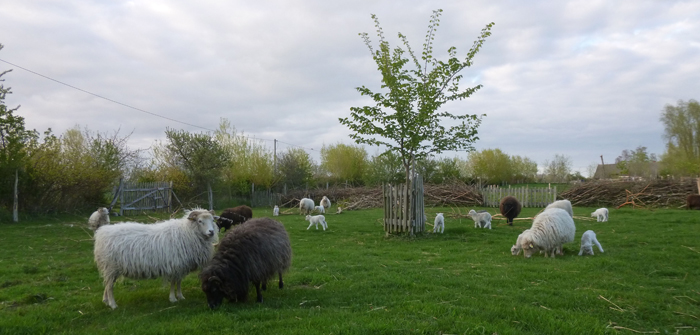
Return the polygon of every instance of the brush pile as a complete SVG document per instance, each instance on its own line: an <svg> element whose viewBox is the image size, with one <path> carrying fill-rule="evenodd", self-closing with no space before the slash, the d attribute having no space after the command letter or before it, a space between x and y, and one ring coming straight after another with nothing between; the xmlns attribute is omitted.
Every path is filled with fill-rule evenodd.
<svg viewBox="0 0 700 335"><path fill-rule="evenodd" d="M577 206L595 207L602 206L619 208L628 205L634 208L667 207L681 207L685 205L687 194L698 194L697 185L695 179L660 179L649 181L636 182L630 181L596 181L581 183L560 194L558 198L571 200L572 205Z"/></svg>

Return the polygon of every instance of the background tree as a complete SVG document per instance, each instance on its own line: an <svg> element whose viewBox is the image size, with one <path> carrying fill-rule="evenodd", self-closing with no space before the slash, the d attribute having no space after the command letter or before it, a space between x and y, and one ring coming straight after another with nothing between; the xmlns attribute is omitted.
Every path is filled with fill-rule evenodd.
<svg viewBox="0 0 700 335"><path fill-rule="evenodd" d="M313 172L315 168L315 165L307 152L300 148L288 148L286 152L284 152L278 160L278 171L281 176L281 182L286 184L290 187L305 187L313 182Z"/></svg>
<svg viewBox="0 0 700 335"><path fill-rule="evenodd" d="M647 147L639 146L633 150L624 149L621 154L621 155L616 158L615 162L622 175L639 176L650 176L653 172L649 163L657 161L656 155L652 153L651 154L647 153Z"/></svg>
<svg viewBox="0 0 700 335"><path fill-rule="evenodd" d="M221 119L219 127L215 134L216 141L220 144L223 150L229 159L226 165L223 169L223 183L241 193L248 193L251 188L251 184L265 188L271 187L275 181L273 152L262 143L248 137L243 134L238 134L234 126L226 119Z"/></svg>
<svg viewBox="0 0 700 335"><path fill-rule="evenodd" d="M386 182L389 183L398 183L404 180L403 167L399 156L395 152L389 151L382 154L376 155L369 160L367 169L364 178L365 185L379 185Z"/></svg>
<svg viewBox="0 0 700 335"><path fill-rule="evenodd" d="M367 33L360 34L364 40L382 76L382 89L387 89L386 93L376 93L364 86L357 88L361 95L369 97L376 103L372 106L352 107L350 117L338 119L354 132L349 136L359 144L381 145L399 155L405 172L405 181L408 182L412 159L420 159L434 153L440 153L447 150L473 150L472 142L478 140L477 130L483 116L473 114L455 115L446 111L438 112L446 102L467 98L481 87L480 85L461 91L458 86L462 76L458 73L473 64L473 58L482 46L486 38L491 34L490 30L494 23L487 24L463 60L457 59L455 46L448 49L449 60L442 62L433 57L433 42L442 10L435 10L432 14L420 59L414 53L404 35L398 34L406 49L398 47L391 50L375 14L371 16L375 23L379 40L378 50L374 49ZM447 128L440 123L444 120L455 120L457 124ZM411 69L405 69L409 64L413 65Z"/></svg>
<svg viewBox="0 0 700 335"><path fill-rule="evenodd" d="M514 170L510 160L510 157L499 149L485 149L480 152L470 152L468 162L468 169L471 176L474 179L480 180L482 184L493 184L497 185L509 182L513 178Z"/></svg>
<svg viewBox="0 0 700 335"><path fill-rule="evenodd" d="M516 156L511 157L510 159L513 172L513 176L510 182L513 183L527 183L534 182L537 177L538 167L536 162L526 157Z"/></svg>
<svg viewBox="0 0 700 335"><path fill-rule="evenodd" d="M546 182L551 182L560 183L567 182L571 173L572 169L572 162L570 157L565 155L556 154L552 161L545 161L544 166L544 177Z"/></svg>
<svg viewBox="0 0 700 335"><path fill-rule="evenodd" d="M329 173L332 181L342 183L347 182L356 185L362 183L363 177L367 168L368 162L367 152L363 147L339 143L334 145L323 146L320 152L321 158L321 167Z"/></svg>
<svg viewBox="0 0 700 335"><path fill-rule="evenodd" d="M165 132L168 143L165 144L165 149L169 152L168 157L172 160L174 164L182 169L193 184L195 190L202 191L206 190L206 187L221 179L222 171L230 159L225 150L212 134L206 133L192 133L182 130L167 129Z"/></svg>
<svg viewBox="0 0 700 335"><path fill-rule="evenodd" d="M664 167L665 173L676 175L696 175L700 174L700 103L692 99L688 101L679 100L676 106L668 104L664 107L664 110L660 119L664 125L664 137L666 140L666 151L662 156L662 162Z"/></svg>

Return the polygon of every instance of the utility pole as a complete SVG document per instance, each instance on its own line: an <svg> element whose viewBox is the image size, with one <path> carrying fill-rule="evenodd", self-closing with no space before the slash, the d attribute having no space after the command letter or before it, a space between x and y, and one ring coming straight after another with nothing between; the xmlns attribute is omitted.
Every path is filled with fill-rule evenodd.
<svg viewBox="0 0 700 335"><path fill-rule="evenodd" d="M273 170L275 177L277 174L277 154L276 156L277 141L278 140L274 139L274 155L273 153L274 161L274 170Z"/></svg>

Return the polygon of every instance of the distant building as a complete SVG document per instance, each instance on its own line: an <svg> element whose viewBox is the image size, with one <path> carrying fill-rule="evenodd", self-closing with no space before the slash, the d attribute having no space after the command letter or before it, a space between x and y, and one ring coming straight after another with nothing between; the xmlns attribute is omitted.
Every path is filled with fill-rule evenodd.
<svg viewBox="0 0 700 335"><path fill-rule="evenodd" d="M633 163L628 167L629 173L625 174L619 168L617 164L600 164L598 165L593 178L596 179L623 179L630 180L653 179L657 178L659 176L660 164L657 162L650 162L646 163Z"/></svg>

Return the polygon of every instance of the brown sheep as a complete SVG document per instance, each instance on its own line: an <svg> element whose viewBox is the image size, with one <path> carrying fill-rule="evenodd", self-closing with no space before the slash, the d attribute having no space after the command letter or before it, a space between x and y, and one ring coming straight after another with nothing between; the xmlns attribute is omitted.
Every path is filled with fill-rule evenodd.
<svg viewBox="0 0 700 335"><path fill-rule="evenodd" d="M252 218L252 209L246 205L243 205L232 208L225 209L217 220L217 224L219 228L224 228L225 232L233 226L247 221Z"/></svg>
<svg viewBox="0 0 700 335"><path fill-rule="evenodd" d="M700 210L700 194L692 194L687 196L687 208L689 209Z"/></svg>
<svg viewBox="0 0 700 335"><path fill-rule="evenodd" d="M507 218L507 223L512 226L514 217L515 218L520 214L522 207L519 201L515 197L511 196L507 196L500 200L499 206L500 212L503 216Z"/></svg>

